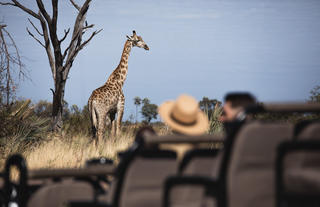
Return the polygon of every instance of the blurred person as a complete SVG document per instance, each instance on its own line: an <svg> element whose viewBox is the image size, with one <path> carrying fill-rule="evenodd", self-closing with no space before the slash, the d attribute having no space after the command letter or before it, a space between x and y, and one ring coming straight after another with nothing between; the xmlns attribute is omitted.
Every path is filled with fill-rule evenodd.
<svg viewBox="0 0 320 207"><path fill-rule="evenodd" d="M225 95L224 101L223 110L222 114L219 119L223 122L242 121L246 120L248 117L245 112L245 108L252 105L256 104L256 100L254 96L249 93L245 92L232 92L234 93L229 93Z"/></svg>
<svg viewBox="0 0 320 207"><path fill-rule="evenodd" d="M225 132L228 137L233 137L247 120L251 119L251 117L247 115L245 111L246 107L251 106L256 104L256 100L254 96L249 93L245 92L233 92L226 94L226 95L224 99L223 111L220 117L219 116L219 120L223 123Z"/></svg>

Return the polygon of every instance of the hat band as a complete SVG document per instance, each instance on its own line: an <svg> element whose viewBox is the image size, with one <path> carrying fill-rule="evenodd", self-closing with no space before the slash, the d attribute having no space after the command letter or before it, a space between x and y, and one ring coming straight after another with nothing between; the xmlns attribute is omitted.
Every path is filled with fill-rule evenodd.
<svg viewBox="0 0 320 207"><path fill-rule="evenodd" d="M189 123L183 122L175 118L173 114L171 112L170 117L174 122L175 122L180 125L189 126L195 125L197 121L197 120L194 121Z"/></svg>

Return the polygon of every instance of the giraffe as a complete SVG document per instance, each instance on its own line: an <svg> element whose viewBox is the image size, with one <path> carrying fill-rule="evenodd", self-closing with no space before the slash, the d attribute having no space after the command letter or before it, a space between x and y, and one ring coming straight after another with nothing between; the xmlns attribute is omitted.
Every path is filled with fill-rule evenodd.
<svg viewBox="0 0 320 207"><path fill-rule="evenodd" d="M94 90L91 95L88 101L88 105L90 113L92 126L92 131L95 143L101 142L105 131L105 127L111 123L111 135L113 136L119 134L121 122L123 116L125 99L122 89L124 82L126 79L128 68L128 60L132 47L138 47L149 51L149 48L140 36L137 35L135 31L133 31L133 36L128 36L127 34L127 39L124 45L124 47L119 64L109 77L104 85ZM117 115L117 119L115 119L116 113Z"/></svg>

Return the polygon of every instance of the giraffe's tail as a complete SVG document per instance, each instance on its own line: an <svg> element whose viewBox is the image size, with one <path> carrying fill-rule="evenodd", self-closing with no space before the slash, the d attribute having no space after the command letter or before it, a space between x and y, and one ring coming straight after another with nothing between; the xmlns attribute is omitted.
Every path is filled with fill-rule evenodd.
<svg viewBox="0 0 320 207"><path fill-rule="evenodd" d="M92 134L94 138L96 137L97 125L97 117L95 107L93 105L92 101L90 100L89 99L88 106L90 114L91 124L92 129L90 130L92 130Z"/></svg>

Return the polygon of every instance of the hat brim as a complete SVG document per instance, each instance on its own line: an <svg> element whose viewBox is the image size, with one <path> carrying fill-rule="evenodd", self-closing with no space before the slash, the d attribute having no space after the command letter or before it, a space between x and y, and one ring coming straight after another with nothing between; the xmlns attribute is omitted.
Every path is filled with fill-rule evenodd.
<svg viewBox="0 0 320 207"><path fill-rule="evenodd" d="M167 124L174 130L184 134L193 135L199 135L205 133L208 129L209 124L206 115L200 109L197 114L197 118L195 124L191 125L184 125L172 119L171 115L172 109L174 105L174 101L167 101L165 102L159 106L158 111L160 116L163 121Z"/></svg>

